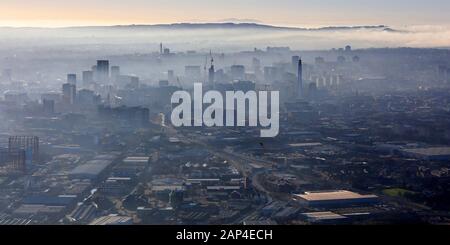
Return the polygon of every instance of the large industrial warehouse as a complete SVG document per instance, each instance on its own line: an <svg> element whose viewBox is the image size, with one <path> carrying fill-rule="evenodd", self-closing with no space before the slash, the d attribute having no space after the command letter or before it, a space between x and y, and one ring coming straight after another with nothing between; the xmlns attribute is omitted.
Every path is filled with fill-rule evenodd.
<svg viewBox="0 0 450 245"><path fill-rule="evenodd" d="M345 190L334 190L332 191L322 191L306 192L303 194L295 194L294 197L302 203L310 207L337 207L356 205L373 204L378 202L378 196L374 195L364 195L349 191Z"/></svg>

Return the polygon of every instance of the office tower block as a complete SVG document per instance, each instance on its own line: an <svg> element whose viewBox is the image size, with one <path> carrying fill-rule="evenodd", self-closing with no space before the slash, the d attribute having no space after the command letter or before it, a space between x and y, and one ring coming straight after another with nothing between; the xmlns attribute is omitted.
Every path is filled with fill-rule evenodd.
<svg viewBox="0 0 450 245"><path fill-rule="evenodd" d="M63 98L63 102L66 104L73 104L75 103L76 95L76 85L68 83L66 83L62 85Z"/></svg>
<svg viewBox="0 0 450 245"><path fill-rule="evenodd" d="M82 76L83 86L87 86L92 83L93 83L94 79L93 71L83 71Z"/></svg>
<svg viewBox="0 0 450 245"><path fill-rule="evenodd" d="M50 115L54 114L54 100L43 99L43 112L48 115Z"/></svg>
<svg viewBox="0 0 450 245"><path fill-rule="evenodd" d="M93 73L93 80L94 82L98 82L99 80L98 78L97 65L93 65L91 68L91 70Z"/></svg>
<svg viewBox="0 0 450 245"><path fill-rule="evenodd" d="M90 106L95 105L96 103L96 95L94 91L86 89L82 89L77 92L77 101L79 105Z"/></svg>
<svg viewBox="0 0 450 245"><path fill-rule="evenodd" d="M261 61L257 58L253 57L252 62L252 68L254 73L257 74L261 72L260 70L261 68Z"/></svg>
<svg viewBox="0 0 450 245"><path fill-rule="evenodd" d="M102 83L108 83L109 81L109 61L107 60L98 60L97 63L96 69L97 77L98 81Z"/></svg>
<svg viewBox="0 0 450 245"><path fill-rule="evenodd" d="M68 74L67 77L67 83L75 85L77 84L77 79L76 74Z"/></svg>
<svg viewBox="0 0 450 245"><path fill-rule="evenodd" d="M231 76L233 80L244 80L245 78L245 66L241 65L235 65L231 66Z"/></svg>
<svg viewBox="0 0 450 245"><path fill-rule="evenodd" d="M116 83L118 78L120 75L120 67L118 66L112 66L111 69L111 81L115 83Z"/></svg>
<svg viewBox="0 0 450 245"><path fill-rule="evenodd" d="M63 102L66 104L71 104L71 84L67 83L66 83L62 85L62 92Z"/></svg>

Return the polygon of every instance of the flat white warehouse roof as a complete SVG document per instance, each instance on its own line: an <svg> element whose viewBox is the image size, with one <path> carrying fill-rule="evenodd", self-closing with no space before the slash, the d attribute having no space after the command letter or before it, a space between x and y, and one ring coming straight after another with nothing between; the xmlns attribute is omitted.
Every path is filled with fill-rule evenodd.
<svg viewBox="0 0 450 245"><path fill-rule="evenodd" d="M346 200L365 198L379 198L375 195L363 195L353 192L345 190L337 190L335 191L311 192L306 192L303 194L295 194L294 196L301 198L308 201L324 201L337 200L341 200L348 199Z"/></svg>

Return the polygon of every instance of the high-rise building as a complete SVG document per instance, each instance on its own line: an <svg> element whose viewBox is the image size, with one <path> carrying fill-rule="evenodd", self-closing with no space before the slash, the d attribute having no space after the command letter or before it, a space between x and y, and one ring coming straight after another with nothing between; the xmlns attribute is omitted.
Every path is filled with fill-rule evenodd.
<svg viewBox="0 0 450 245"><path fill-rule="evenodd" d="M235 65L231 66L231 76L233 80L244 80L245 78L245 66L241 65Z"/></svg>
<svg viewBox="0 0 450 245"><path fill-rule="evenodd" d="M76 74L67 74L67 83L75 85L77 84L77 79Z"/></svg>
<svg viewBox="0 0 450 245"><path fill-rule="evenodd" d="M83 71L82 76L83 86L87 86L92 83L93 83L94 79L93 71Z"/></svg>
<svg viewBox="0 0 450 245"><path fill-rule="evenodd" d="M50 115L54 114L54 100L43 99L43 112L48 115Z"/></svg>
<svg viewBox="0 0 450 245"><path fill-rule="evenodd" d="M87 106L91 106L96 104L96 100L97 96L94 91L86 89L82 89L77 92L78 104L81 105Z"/></svg>
<svg viewBox="0 0 450 245"><path fill-rule="evenodd" d="M94 82L100 81L99 80L98 78L97 65L93 65L91 68L91 70L93 73L93 78Z"/></svg>
<svg viewBox="0 0 450 245"><path fill-rule="evenodd" d="M298 70L297 74L298 78L297 85L297 94L298 98L302 98L303 92L303 72L302 61L303 60L299 59L298 64Z"/></svg>
<svg viewBox="0 0 450 245"><path fill-rule="evenodd" d="M13 154L22 150L25 152L26 164L30 165L34 162L40 161L39 160L39 138L35 136L12 136L10 137L9 138L8 145L8 149L11 154ZM17 168L22 168L22 166L17 166L19 167ZM19 165L22 163L21 162L17 164Z"/></svg>
<svg viewBox="0 0 450 245"><path fill-rule="evenodd" d="M252 61L252 65L253 71L256 75L257 74L261 73L261 63L259 59L254 57L253 57Z"/></svg>
<svg viewBox="0 0 450 245"><path fill-rule="evenodd" d="M98 60L97 63L96 71L97 73L97 77L99 81L100 82L104 83L108 83L109 79L109 61L107 60Z"/></svg>
<svg viewBox="0 0 450 245"><path fill-rule="evenodd" d="M120 67L118 66L112 66L111 69L111 81L115 83L120 75Z"/></svg>
<svg viewBox="0 0 450 245"><path fill-rule="evenodd" d="M68 83L66 83L62 85L63 98L63 102L66 104L73 104L75 103L76 95L76 85Z"/></svg>

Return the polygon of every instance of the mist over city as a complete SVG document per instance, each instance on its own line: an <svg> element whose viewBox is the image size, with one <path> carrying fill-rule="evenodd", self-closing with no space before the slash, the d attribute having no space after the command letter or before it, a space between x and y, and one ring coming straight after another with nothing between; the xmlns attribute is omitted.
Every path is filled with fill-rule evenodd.
<svg viewBox="0 0 450 245"><path fill-rule="evenodd" d="M449 4L444 1L409 1L409 5L392 4L391 10L367 0L367 6L356 6L354 0L342 1L342 6L325 0L323 5L309 1L280 1L278 5L270 1L247 1L237 8L234 1L212 3L196 0L191 4L205 4L204 10L174 0L149 2L132 0L128 6L121 2L92 1L92 6L81 11L81 5L71 3L67 6L48 0L39 5L32 1L24 8L24 1L0 3L0 74L0 225L244 225L337 225L450 224L450 33ZM207 233L183 233L178 240L212 239ZM262 240L271 238L272 230L262 230L254 236ZM229 232L224 238L243 239L242 234ZM300 8L300 15L290 8Z"/></svg>

